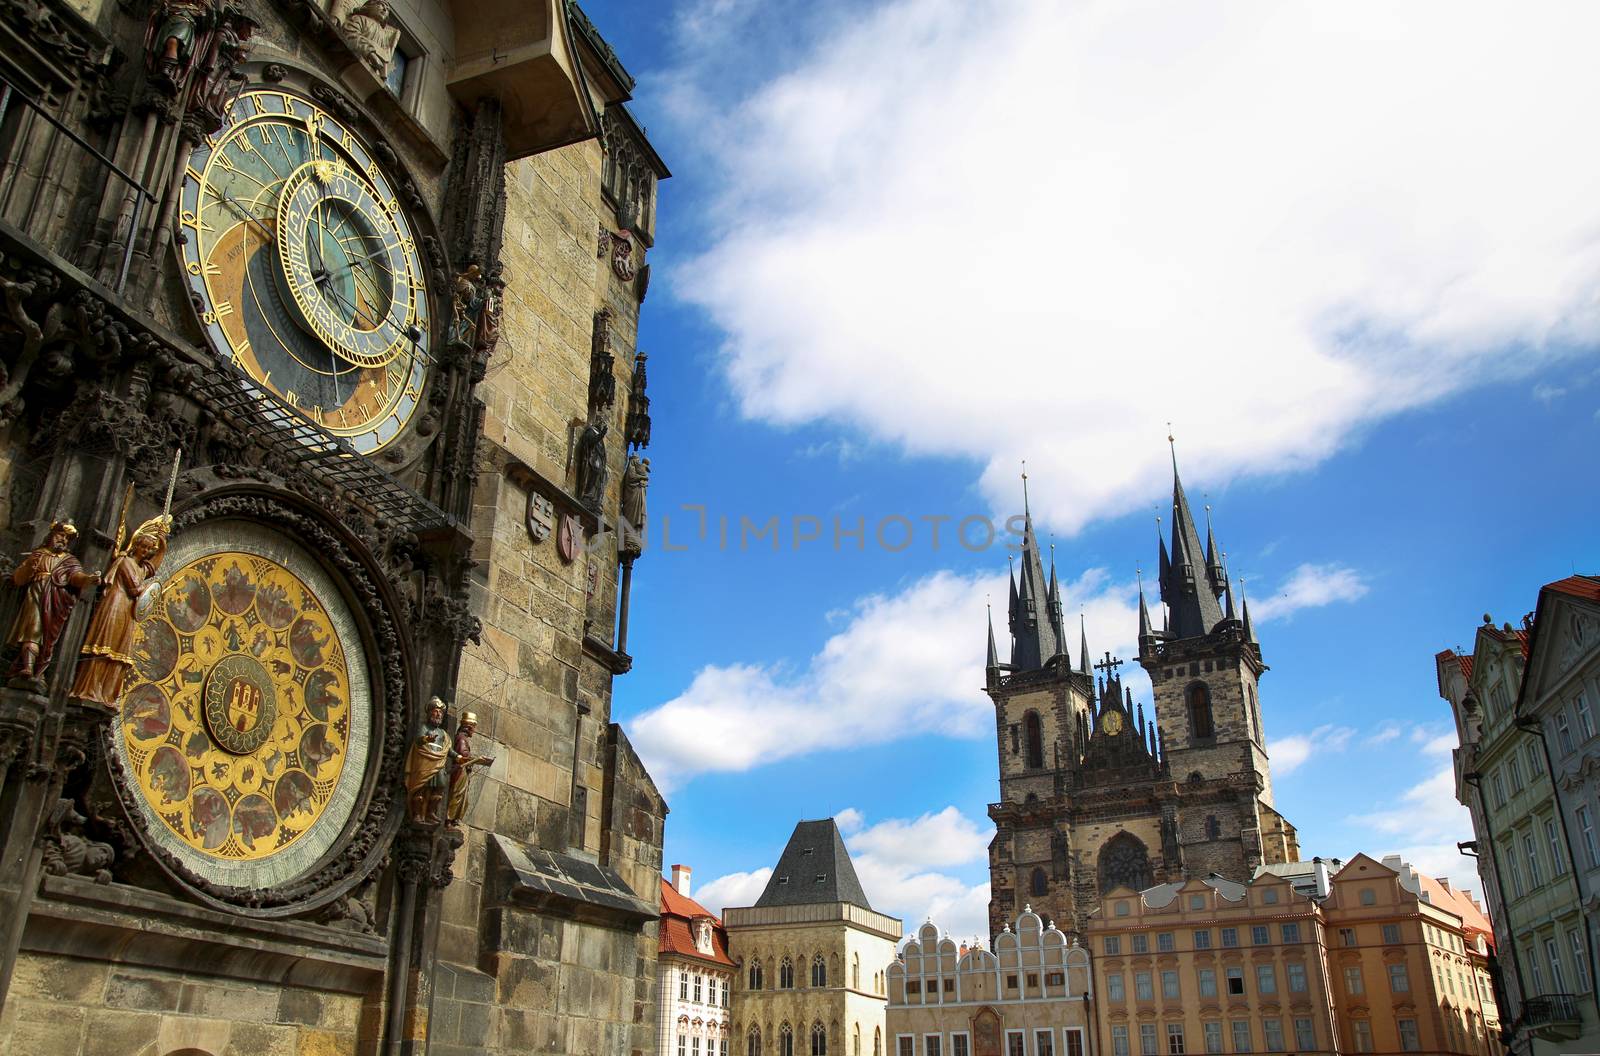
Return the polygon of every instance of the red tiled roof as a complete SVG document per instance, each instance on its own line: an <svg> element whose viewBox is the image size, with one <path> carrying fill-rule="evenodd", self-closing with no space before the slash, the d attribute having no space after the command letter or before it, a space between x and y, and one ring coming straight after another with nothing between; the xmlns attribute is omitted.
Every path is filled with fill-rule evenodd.
<svg viewBox="0 0 1600 1056"><path fill-rule="evenodd" d="M1459 655L1456 658L1465 679L1470 682L1473 671L1474 660L1473 656Z"/></svg>
<svg viewBox="0 0 1600 1056"><path fill-rule="evenodd" d="M1595 576L1575 575L1548 584L1542 589L1554 591L1587 600L1600 602L1600 577Z"/></svg>
<svg viewBox="0 0 1600 1056"><path fill-rule="evenodd" d="M1418 873L1421 886L1430 904L1462 917L1464 930L1470 934L1482 933L1490 947L1494 948L1494 936L1491 924L1481 908L1467 892L1446 885L1434 878Z"/></svg>
<svg viewBox="0 0 1600 1056"><path fill-rule="evenodd" d="M726 933L720 920L694 900L681 894L666 879L661 879L659 951L733 967L734 963L728 953ZM698 950L694 941L690 922L697 917L709 917L713 923L711 950L709 954Z"/></svg>

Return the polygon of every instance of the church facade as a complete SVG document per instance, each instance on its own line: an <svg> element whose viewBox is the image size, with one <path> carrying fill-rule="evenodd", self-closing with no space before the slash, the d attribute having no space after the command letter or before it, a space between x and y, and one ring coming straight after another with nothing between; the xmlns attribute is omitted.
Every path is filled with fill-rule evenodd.
<svg viewBox="0 0 1600 1056"><path fill-rule="evenodd" d="M150 0L23 0L0 9L0 548L3 555L0 721L0 1052L21 1054L434 1053L576 1052L631 1056L654 1052L659 872L666 805L610 715L612 679L629 671L626 610L643 529L650 421L644 362L635 345L663 164L625 108L634 82L596 28L567 0Z"/></svg>
<svg viewBox="0 0 1600 1056"><path fill-rule="evenodd" d="M1118 657L1092 658L1082 627L1075 660L1068 641L1053 558L1048 576L1030 515L1026 515L1019 569L1013 574L1008 607L1010 661L1001 662L992 625L989 630L986 688L995 705L1001 798L988 809L997 831L990 847L990 929L995 934L1027 906L1066 933L1080 935L1104 894L1117 886L1134 889L1214 874L1246 883L1259 865L1298 860L1296 830L1274 808L1257 682L1267 669L1244 601L1235 607L1232 584L1208 523L1204 546L1175 466L1170 541L1159 541L1161 625L1157 630L1141 587L1138 660L1155 687L1150 715L1122 682Z"/></svg>

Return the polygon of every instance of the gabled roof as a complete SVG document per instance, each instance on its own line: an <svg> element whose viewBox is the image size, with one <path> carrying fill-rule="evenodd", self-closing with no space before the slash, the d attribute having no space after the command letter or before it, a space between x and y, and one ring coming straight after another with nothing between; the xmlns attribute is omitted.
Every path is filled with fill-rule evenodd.
<svg viewBox="0 0 1600 1056"><path fill-rule="evenodd" d="M756 905L762 907L846 902L868 910L872 908L860 884L836 823L829 819L799 821Z"/></svg>
<svg viewBox="0 0 1600 1056"><path fill-rule="evenodd" d="M1549 591L1565 594L1573 597L1600 603L1600 576L1575 575L1547 584L1543 589Z"/></svg>
<svg viewBox="0 0 1600 1056"><path fill-rule="evenodd" d="M673 954L733 967L734 963L728 952L726 933L719 919L694 900L681 894L666 880L662 878L660 896L661 914L659 938L659 953ZM702 952L694 943L693 922L697 918L709 918L712 923L711 953Z"/></svg>

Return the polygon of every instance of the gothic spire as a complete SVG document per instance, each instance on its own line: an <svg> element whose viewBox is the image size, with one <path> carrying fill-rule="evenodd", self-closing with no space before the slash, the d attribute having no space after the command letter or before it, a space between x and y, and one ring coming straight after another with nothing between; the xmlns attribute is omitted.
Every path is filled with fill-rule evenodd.
<svg viewBox="0 0 1600 1056"><path fill-rule="evenodd" d="M1090 673L1090 657L1086 634L1086 626L1083 614L1080 612L1080 659L1079 672L1086 675Z"/></svg>
<svg viewBox="0 0 1600 1056"><path fill-rule="evenodd" d="M1171 638L1184 639L1206 635L1222 620L1223 614L1218 603L1219 584L1211 578L1209 557L1202 549L1198 533L1176 464L1174 447L1173 521L1170 557L1164 543L1160 553L1162 567L1161 596L1169 608Z"/></svg>
<svg viewBox="0 0 1600 1056"><path fill-rule="evenodd" d="M1012 601L1011 628L1013 639L1011 665L1014 672L1037 670L1061 651L1056 629L1057 622L1052 610L1055 601L1050 583L1045 577L1041 553L1025 498L1024 533L1021 556L1021 567Z"/></svg>
<svg viewBox="0 0 1600 1056"><path fill-rule="evenodd" d="M1241 578L1241 593L1243 634L1246 641L1253 643L1257 643L1249 611L1244 582Z"/></svg>
<svg viewBox="0 0 1600 1056"><path fill-rule="evenodd" d="M1204 507L1207 524L1206 561L1207 576L1215 593L1221 594L1226 588L1225 554L1220 553L1216 544L1212 524L1211 507L1208 502Z"/></svg>
<svg viewBox="0 0 1600 1056"><path fill-rule="evenodd" d="M1225 606L1224 619L1228 621L1235 621L1237 618L1235 610L1231 586L1231 580L1225 579Z"/></svg>
<svg viewBox="0 0 1600 1056"><path fill-rule="evenodd" d="M986 669L990 672L998 673L999 667L998 656L992 618L992 608L986 606L988 613L987 658Z"/></svg>
<svg viewBox="0 0 1600 1056"><path fill-rule="evenodd" d="M1060 594L1055 563L1055 548L1053 540L1050 546L1051 557L1048 594L1050 623L1058 652L1067 652Z"/></svg>
<svg viewBox="0 0 1600 1056"><path fill-rule="evenodd" d="M1142 572L1136 572L1139 583L1138 591L1139 595L1139 643L1142 648L1147 642L1153 641L1154 637L1142 584Z"/></svg>

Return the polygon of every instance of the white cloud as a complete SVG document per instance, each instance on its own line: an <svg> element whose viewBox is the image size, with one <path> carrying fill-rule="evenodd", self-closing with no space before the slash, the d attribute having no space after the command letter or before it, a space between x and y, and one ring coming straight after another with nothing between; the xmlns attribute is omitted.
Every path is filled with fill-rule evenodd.
<svg viewBox="0 0 1600 1056"><path fill-rule="evenodd" d="M1167 487L1166 421L1173 418L1186 478L1220 488L1230 477L1302 469L1328 456L1364 425L1490 379L1528 374L1561 355L1591 352L1600 327L1599 141L1579 135L1600 79L1587 47L1600 33L1600 6L1412 3L1377 18L1363 5L1204 5L886 0L867 12L819 4L756 88L729 73L727 57L767 53L737 46L684 48L684 66L667 75L669 111L712 155L693 159L717 188L700 207L717 225L702 256L675 264L674 294L703 307L726 335L724 366L744 414L779 424L831 420L910 451L980 458L984 491L997 508L1012 505L1018 459L1029 458L1038 510L1062 528L1145 506ZM774 20L740 17L715 29L755 35ZM702 15L749 11L746 3L722 0L692 8Z"/></svg>
<svg viewBox="0 0 1600 1056"><path fill-rule="evenodd" d="M1307 734L1294 734L1272 740L1267 748L1273 774L1281 777L1293 772L1310 759L1313 754L1325 754L1343 751L1357 732L1352 728L1328 724L1317 727Z"/></svg>
<svg viewBox="0 0 1600 1056"><path fill-rule="evenodd" d="M1399 854L1419 870L1432 876L1449 878L1455 886L1469 888L1481 898L1481 885L1472 860L1459 854L1456 843L1474 838L1469 812L1456 801L1454 771L1448 764L1405 791L1393 806L1349 819L1357 826L1388 838L1389 843L1357 848L1378 859L1389 854Z"/></svg>
<svg viewBox="0 0 1600 1056"><path fill-rule="evenodd" d="M1325 606L1337 602L1355 601L1367 594L1369 587L1357 571L1337 565L1304 563L1296 568L1275 594L1251 603L1251 620L1262 622L1285 618L1302 609Z"/></svg>
<svg viewBox="0 0 1600 1056"><path fill-rule="evenodd" d="M709 911L721 917L725 909L731 907L745 907L753 905L763 891L773 871L771 867L763 867L747 872L735 872L719 877L696 889L691 889L691 896Z"/></svg>
<svg viewBox="0 0 1600 1056"><path fill-rule="evenodd" d="M700 670L682 694L631 721L628 734L657 782L668 791L699 772L738 771L827 748L857 747L899 740L912 731L959 737L993 735L993 707L982 691L985 598L999 599L997 638L1005 652L1004 604L1008 589L1004 575L971 577L939 571L892 595L872 595L855 602L837 631L800 671L773 664L710 665ZM1129 654L1138 629L1133 583L1111 582L1104 570L1092 570L1062 588L1065 612L1084 611L1092 647ZM1138 695L1148 683L1135 667L1125 681ZM706 730L739 730L738 736L705 737Z"/></svg>
<svg viewBox="0 0 1600 1056"><path fill-rule="evenodd" d="M846 842L863 888L876 909L901 918L908 934L929 918L956 938L983 937L987 942L989 882L971 884L945 870L986 863L988 842L993 838L994 828L974 822L952 805L914 819L886 819L848 836Z"/></svg>

